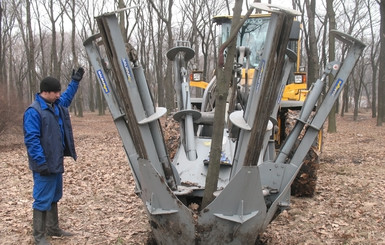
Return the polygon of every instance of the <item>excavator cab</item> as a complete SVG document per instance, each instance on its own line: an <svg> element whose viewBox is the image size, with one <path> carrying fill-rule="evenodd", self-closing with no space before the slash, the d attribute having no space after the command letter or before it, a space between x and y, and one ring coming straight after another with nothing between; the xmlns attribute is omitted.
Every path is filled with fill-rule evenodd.
<svg viewBox="0 0 385 245"><path fill-rule="evenodd" d="M249 51L249 58L243 57L243 60L238 60L238 64L245 68L258 69L265 41L266 41L266 34L268 29L270 18L270 14L260 14L256 15L251 15L245 22L241 28L238 34L236 46L239 47L247 47ZM217 16L212 19L220 28L219 45L223 43L228 39L230 35L231 23L232 16Z"/></svg>
<svg viewBox="0 0 385 245"><path fill-rule="evenodd" d="M238 47L238 65L243 68L242 77L244 80L246 75L251 79L255 69L259 69L259 66L264 48L269 24L271 16L271 14L252 14L245 22L239 31L238 34L236 46ZM294 21L292 26L288 44L288 48L296 55L294 75L288 80L288 84L293 83L306 83L306 79L301 76L297 76L300 71L300 44L299 40L300 36L300 22ZM215 16L212 20L216 23L220 33L218 43L220 45L226 41L230 36L230 32L232 16Z"/></svg>

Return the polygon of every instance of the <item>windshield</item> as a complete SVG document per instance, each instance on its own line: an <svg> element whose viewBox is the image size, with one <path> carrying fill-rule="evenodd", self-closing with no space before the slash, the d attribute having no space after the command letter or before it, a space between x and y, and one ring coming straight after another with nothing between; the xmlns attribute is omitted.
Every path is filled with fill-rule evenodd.
<svg viewBox="0 0 385 245"><path fill-rule="evenodd" d="M269 17L261 17L257 18L248 18L242 27L239 32L237 40L237 47L242 46L250 47L249 48L251 52L250 61L250 65L255 68L258 68L266 37L269 21ZM231 23L227 22L222 24L222 43L227 40L230 34Z"/></svg>

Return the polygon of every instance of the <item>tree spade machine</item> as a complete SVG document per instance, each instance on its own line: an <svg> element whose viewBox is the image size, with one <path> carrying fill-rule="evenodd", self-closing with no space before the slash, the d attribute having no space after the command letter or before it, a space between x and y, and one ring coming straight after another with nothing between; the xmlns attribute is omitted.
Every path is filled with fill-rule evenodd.
<svg viewBox="0 0 385 245"><path fill-rule="evenodd" d="M285 76L292 62L286 50L292 24L297 12L270 5L253 3L252 7L271 12L264 48L260 56L259 68L254 72L251 86L244 90L244 106L234 105L234 110L224 118L226 125L232 125L231 129L225 128L221 147L222 153L217 189L214 200L202 209L191 209L191 204L200 202L204 193L212 135L209 134L215 126L212 115L215 108L209 99L208 92L203 94L201 111L192 108L187 64L195 54L192 49L183 45L169 50L167 57L174 62L175 91L179 110L172 116L180 125L180 143L175 157L170 159L164 140L162 128L159 119L168 111L164 108L155 106L141 66L124 41L115 12L104 14L96 17L99 33L88 38L83 42L110 111L114 122L120 135L136 185L135 190L145 207L154 238L157 244L254 244L258 236L279 213L290 206L290 187L303 162L304 158L319 132L340 92L365 47L361 41L335 30L329 33L348 46L349 50L344 60L331 62L325 67L321 78L315 81L307 96L293 130L277 152L271 141L275 122L272 115L276 115L282 94L280 92L286 83ZM316 103L326 85L326 79L330 73L334 75L334 81L314 115L310 116ZM306 131L299 137L302 130Z"/></svg>

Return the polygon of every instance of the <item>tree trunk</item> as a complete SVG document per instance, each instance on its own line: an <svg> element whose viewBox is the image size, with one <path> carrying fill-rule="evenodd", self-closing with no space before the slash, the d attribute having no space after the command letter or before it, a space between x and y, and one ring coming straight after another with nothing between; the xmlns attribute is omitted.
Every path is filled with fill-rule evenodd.
<svg viewBox="0 0 385 245"><path fill-rule="evenodd" d="M161 32L157 34L157 44L155 40L153 40L154 58L156 58L156 62L157 66L155 67L156 71L157 91L158 101L158 105L163 107L164 105L165 107L165 95L164 91L165 91L163 79L163 53L162 49L163 45L162 36Z"/></svg>
<svg viewBox="0 0 385 245"><path fill-rule="evenodd" d="M119 14L119 19L120 23L119 23L122 34L123 39L126 44L128 42L127 35L128 32L126 28L125 27L125 12L123 11L122 10ZM126 6L123 0L118 0L118 4L117 8L120 9L125 8Z"/></svg>
<svg viewBox="0 0 385 245"><path fill-rule="evenodd" d="M31 96L32 100L34 97L34 93L38 92L38 88L36 78L36 73L35 52L35 46L31 22L31 17L30 2L26 0L27 16L27 20L28 40L29 49L28 56L28 71L29 75L28 75L30 83L31 92Z"/></svg>
<svg viewBox="0 0 385 245"><path fill-rule="evenodd" d="M354 107L353 120L356 121L357 121L358 117L358 112L360 105L360 99L362 91L362 86L364 79L365 74L366 72L365 61L364 59L360 59L359 64L356 65L356 74L353 73L354 77L353 75L352 77L354 88Z"/></svg>
<svg viewBox="0 0 385 245"><path fill-rule="evenodd" d="M234 6L234 12L232 20L231 33L228 45L226 43L222 45L219 51L219 55L222 56L219 60L217 68L217 81L215 105L214 123L212 140L211 144L209 165L206 179L204 195L202 201L202 208L204 208L215 198L214 193L217 189L218 180L220 165L220 160L222 148L223 133L225 125L225 119L226 105L230 83L231 83L234 60L236 53L236 39L238 31L236 28L240 20L243 0L236 0ZM226 62L223 67L223 53L227 46L227 53Z"/></svg>
<svg viewBox="0 0 385 245"><path fill-rule="evenodd" d="M151 24L149 24L149 33L151 41L153 52L153 57L155 65L154 66L154 71L156 75L156 86L153 90L157 93L155 96L157 99L157 104L162 107L165 106L165 95L164 91L165 91L163 80L164 79L163 74L163 36L165 35L164 30L161 19L160 12L157 19L153 18L153 12L157 8L153 2L154 1L149 1L150 4L148 5L149 19ZM157 27L155 28L152 26L157 22ZM161 5L159 8L163 9ZM153 30L157 29L158 31Z"/></svg>
<svg viewBox="0 0 385 245"><path fill-rule="evenodd" d="M39 47L41 59L40 64L40 68L41 70L39 74L40 78L46 77L51 71L51 69L49 65L49 59L47 62L48 56L47 58L46 52L49 52L49 50L46 50L46 46L44 45L47 41L46 39L45 32L42 27L42 23L39 21L37 24L39 32L39 36L40 42ZM40 16L38 11L37 16L38 14L37 18L41 17Z"/></svg>
<svg viewBox="0 0 385 245"><path fill-rule="evenodd" d="M372 118L375 118L377 115L377 109L376 105L377 97L377 84L378 64L379 58L377 58L378 51L380 43L375 40L375 32L373 28L373 25L370 25L371 37L371 43L372 43L370 51L370 61L372 72L372 91L371 89L372 97L371 104ZM367 4L368 14L370 19L370 23L373 23L372 16L370 1L368 0L368 6Z"/></svg>
<svg viewBox="0 0 385 245"><path fill-rule="evenodd" d="M308 16L309 23L308 24L308 37L309 49L307 53L308 59L308 87L319 78L319 60L317 46L317 42L315 26L315 20L316 14L315 12L316 0L306 0L305 3Z"/></svg>
<svg viewBox="0 0 385 245"><path fill-rule="evenodd" d="M75 0L71 0L71 11L70 16L72 28L71 31L71 48L73 60L73 69L78 69L79 65L78 57L76 47L76 5ZM79 85L78 91L75 97L75 106L77 109L77 116L79 117L83 117L83 105L82 100L83 102L82 86L80 86L86 82L82 81Z"/></svg>
<svg viewBox="0 0 385 245"><path fill-rule="evenodd" d="M49 4L50 10L49 8L50 14L49 12L51 24L51 32L52 36L51 43L51 50L50 55L51 53L50 71L49 71L51 75L59 79L60 77L58 65L57 49L56 38L57 40L56 29L56 22L53 15L53 0L50 0Z"/></svg>
<svg viewBox="0 0 385 245"><path fill-rule="evenodd" d="M95 90L94 81L98 81L97 80L93 80L91 75L93 71L91 66L89 66L88 73L89 74L91 79L90 79L88 92L89 94L89 108L91 112L94 112L95 110Z"/></svg>
<svg viewBox="0 0 385 245"><path fill-rule="evenodd" d="M344 117L345 112L348 112L349 104L349 98L348 93L349 89L349 85L347 82L344 88L343 87L342 98L342 104L341 113L341 117Z"/></svg>
<svg viewBox="0 0 385 245"><path fill-rule="evenodd" d="M166 68L165 81L165 89L166 87L165 93L166 109L167 107L168 111L172 111L175 107L174 98L174 89L172 75L172 63L171 61L167 59ZM173 0L169 0L168 11L168 17L166 22L166 26L168 37L167 42L169 51L172 48L174 44L172 26L172 7L174 2Z"/></svg>
<svg viewBox="0 0 385 245"><path fill-rule="evenodd" d="M329 21L329 32L330 34L330 30L336 29L336 25L335 14L333 4L333 0L328 0L326 1L327 9L327 13ZM328 120L328 127L327 131L330 133L333 133L337 131L336 124L336 104L334 104L329 113ZM329 34L329 61L334 61L335 59L335 37ZM330 74L328 78L329 82L329 88L333 83L334 81L334 77Z"/></svg>
<svg viewBox="0 0 385 245"><path fill-rule="evenodd" d="M385 69L381 69L379 70L378 91L378 109L377 126L381 126L385 119L385 96L383 96L385 93ZM380 56L379 67L385 67L385 3L384 1L380 1L380 12L381 16L380 33L380 40L381 44L380 51Z"/></svg>
<svg viewBox="0 0 385 245"><path fill-rule="evenodd" d="M2 14L3 12L2 3L0 0L0 84L2 87L6 83L6 79L4 79L5 69L5 50L3 50L3 37L2 20Z"/></svg>
<svg viewBox="0 0 385 245"><path fill-rule="evenodd" d="M99 116L104 115L105 115L104 101L103 100L102 91L100 87L99 86L96 90L96 101L98 110L98 114Z"/></svg>

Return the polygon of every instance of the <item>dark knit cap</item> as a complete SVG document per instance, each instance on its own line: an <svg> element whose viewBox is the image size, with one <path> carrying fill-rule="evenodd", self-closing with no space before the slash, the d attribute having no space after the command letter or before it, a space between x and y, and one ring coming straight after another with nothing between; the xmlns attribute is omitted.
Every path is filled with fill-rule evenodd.
<svg viewBox="0 0 385 245"><path fill-rule="evenodd" d="M44 92L42 91L49 92L57 92L61 91L61 86L60 81L53 77L45 77L40 83L40 92Z"/></svg>

